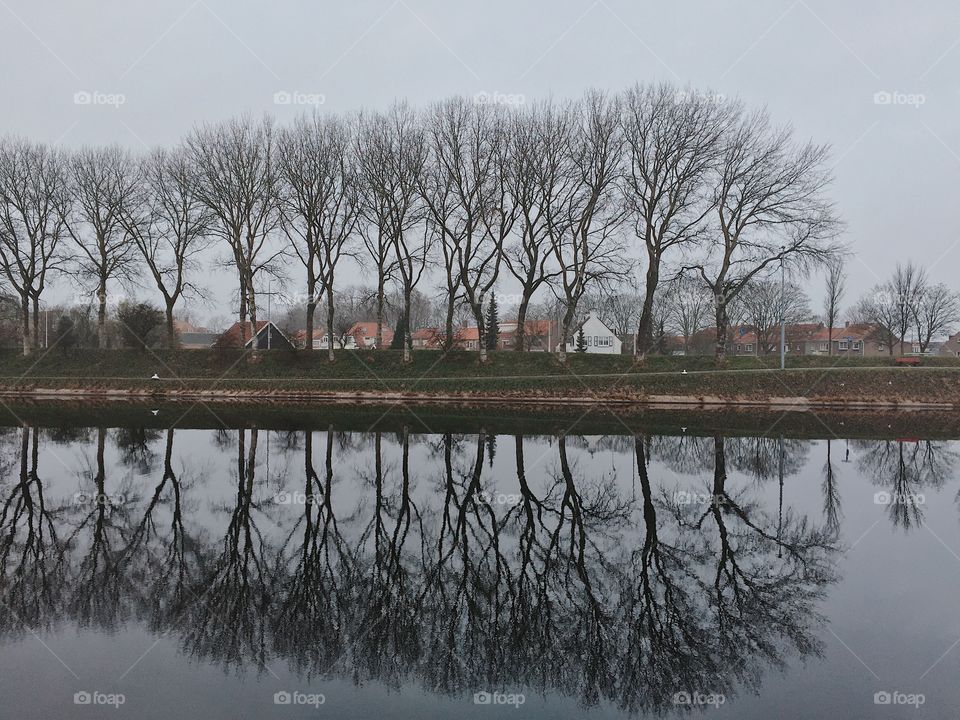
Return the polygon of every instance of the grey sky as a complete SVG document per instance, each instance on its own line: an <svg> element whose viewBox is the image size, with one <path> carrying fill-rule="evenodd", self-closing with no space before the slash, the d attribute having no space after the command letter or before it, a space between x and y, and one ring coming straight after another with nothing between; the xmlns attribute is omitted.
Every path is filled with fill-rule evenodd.
<svg viewBox="0 0 960 720"><path fill-rule="evenodd" d="M135 149L174 142L199 122L220 120L244 111L273 113L281 122L304 110L303 106L274 104L274 94L283 91L324 96L324 110L341 111L384 106L399 96L421 105L457 93L497 92L536 97L577 95L589 86L616 90L638 81L667 80L741 98L750 105L767 105L777 122L792 122L800 135L833 145L837 179L833 192L858 258L850 266L850 296L858 295L901 260L912 259L928 268L933 279L954 285L960 249L955 195L960 174L960 84L960 4L943 0L914 3L860 0L840 3L823 0L656 3L598 0L452 2L448 0L364 0L344 3L283 0L267 3L190 0L162 3L133 0L99 2L0 0L0 88L5 101L0 130L67 145L119 142ZM876 104L875 92L899 93L887 104ZM77 93L97 93L88 105L74 102ZM123 105L111 105L110 95L123 94ZM819 279L811 293L819 298Z"/></svg>

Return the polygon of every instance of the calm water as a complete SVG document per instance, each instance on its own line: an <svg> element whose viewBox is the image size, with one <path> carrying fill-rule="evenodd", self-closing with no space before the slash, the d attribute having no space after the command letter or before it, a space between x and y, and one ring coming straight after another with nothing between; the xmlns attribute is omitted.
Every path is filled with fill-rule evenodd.
<svg viewBox="0 0 960 720"><path fill-rule="evenodd" d="M788 422L753 438L708 425L631 431L618 422L579 423L567 434L518 421L446 418L437 426L421 412L389 412L390 422L365 423L318 408L243 420L244 410L206 414L204 422L185 422L181 407L100 409L96 413L19 410L0 434L0 699L2 718L435 718L625 718L700 713L715 718L954 717L960 698L960 615L955 611L960 582L959 442L908 438L911 418L894 418L884 439L845 439L825 430L792 439Z"/></svg>

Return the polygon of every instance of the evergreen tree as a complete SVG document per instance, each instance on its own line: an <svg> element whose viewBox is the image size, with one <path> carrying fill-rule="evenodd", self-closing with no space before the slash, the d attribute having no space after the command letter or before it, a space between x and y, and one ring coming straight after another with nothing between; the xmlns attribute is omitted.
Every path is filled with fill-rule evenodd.
<svg viewBox="0 0 960 720"><path fill-rule="evenodd" d="M60 316L55 332L55 344L60 350L64 354L68 355L73 353L77 345L78 340L74 321L67 316Z"/></svg>
<svg viewBox="0 0 960 720"><path fill-rule="evenodd" d="M404 318L402 316L398 319L392 340L389 347L392 350L402 350L406 341L407 329L407 324Z"/></svg>
<svg viewBox="0 0 960 720"><path fill-rule="evenodd" d="M586 353L587 349L586 339L582 325L577 333L575 351L579 353Z"/></svg>
<svg viewBox="0 0 960 720"><path fill-rule="evenodd" d="M493 352L497 349L500 330L498 311L495 294L491 294L485 323L486 329L486 349Z"/></svg>

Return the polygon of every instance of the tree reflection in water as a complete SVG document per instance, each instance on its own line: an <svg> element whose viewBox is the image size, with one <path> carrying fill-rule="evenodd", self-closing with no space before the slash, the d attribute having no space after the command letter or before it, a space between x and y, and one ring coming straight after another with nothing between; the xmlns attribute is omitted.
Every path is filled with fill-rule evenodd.
<svg viewBox="0 0 960 720"><path fill-rule="evenodd" d="M860 472L871 479L880 490L875 496L875 502L887 505L890 518L894 525L909 529L922 523L924 519L925 490L941 489L947 479L951 478L959 455L944 441L918 440L887 440L867 441L861 440L852 442L859 452L858 465Z"/></svg>
<svg viewBox="0 0 960 720"><path fill-rule="evenodd" d="M175 464L176 430L156 436L130 430L113 434L121 464L157 476L133 496L131 479L112 480L105 456L107 430L94 431L95 458L80 476L81 489L98 497L91 504L62 498L51 505L38 471L38 431L25 426L9 450L20 480L4 490L0 523L4 633L17 633L69 622L111 629L134 616L156 633L176 636L185 653L235 671L264 671L272 660L283 660L301 677L335 676L396 687L413 681L434 692L458 695L488 688L525 688L570 696L587 706L607 702L633 713L663 711L680 691L735 692L756 687L767 667L819 653L817 603L833 579L838 511L821 528L788 507L768 513L752 493L776 474L797 472L810 448L797 440L775 447L765 440L646 436L616 438L615 448L635 456L636 477L629 482L580 459L583 437L552 437L545 459L543 440L514 435L514 457L498 456L494 468L511 467L512 496L491 487L491 435L414 436L407 427L396 434L287 433L278 453L303 453L297 492L279 503L261 466L261 432L255 428L216 433L215 445L235 457L229 503L211 506L195 469ZM706 475L710 501L681 504L672 489L674 472ZM750 489L729 488L728 465L755 479ZM944 464L926 457L925 483ZM535 442L538 456L530 462L524 452ZM835 482L828 455L827 486Z"/></svg>

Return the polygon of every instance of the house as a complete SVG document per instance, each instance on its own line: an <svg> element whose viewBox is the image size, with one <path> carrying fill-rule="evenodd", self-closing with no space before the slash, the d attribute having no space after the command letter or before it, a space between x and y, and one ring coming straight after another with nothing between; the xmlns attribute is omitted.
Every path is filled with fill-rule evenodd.
<svg viewBox="0 0 960 720"><path fill-rule="evenodd" d="M576 339L582 331L586 344L586 352L593 354L622 354L622 342L611 329L606 326L599 318L595 311L591 310L587 317L574 334L573 341L566 345L567 352L574 352L576 348Z"/></svg>
<svg viewBox="0 0 960 720"><path fill-rule="evenodd" d="M886 332L878 325L870 323L847 323L842 327L833 328L832 332L826 327L821 328L808 342L806 354L821 355L877 357L891 354L891 350L887 343ZM900 354L909 350L902 341L896 341L892 354Z"/></svg>
<svg viewBox="0 0 960 720"><path fill-rule="evenodd" d="M554 344L554 340L560 337L557 321L549 320L527 320L524 324L524 349L530 351L545 352ZM517 331L520 324L516 321L501 322L497 346L499 350L514 350L517 342Z"/></svg>
<svg viewBox="0 0 960 720"><path fill-rule="evenodd" d="M942 356L960 357L960 333L956 333L949 336L939 347L938 354Z"/></svg>
<svg viewBox="0 0 960 720"><path fill-rule="evenodd" d="M416 330L411 333L411 341L413 349L436 349L442 346L444 338L444 331L433 326L428 328L421 328ZM456 344L457 340L455 335L454 343Z"/></svg>
<svg viewBox="0 0 960 720"><path fill-rule="evenodd" d="M362 321L356 323L348 330L347 335L353 339L354 347L358 349L384 349L389 347L393 340L394 335L393 331L384 324L382 327L382 347L378 347L376 342L377 334L377 321Z"/></svg>
<svg viewBox="0 0 960 720"><path fill-rule="evenodd" d="M478 351L479 347L480 334L478 328L474 326L469 327L464 327L459 330L458 334L460 337L460 344L463 349Z"/></svg>
<svg viewBox="0 0 960 720"><path fill-rule="evenodd" d="M334 349L339 349L354 350L358 348L356 339L353 335L347 334L341 338L335 335L332 338ZM327 350L331 341L331 336L323 330L322 333L312 339L312 350Z"/></svg>
<svg viewBox="0 0 960 720"><path fill-rule="evenodd" d="M756 356L759 352L758 336L751 327L745 325L741 325L733 328L732 338L727 345L727 354L735 356Z"/></svg>
<svg viewBox="0 0 960 720"><path fill-rule="evenodd" d="M195 331L191 332L180 332L178 337L180 349L208 349L213 347L219 337L217 333L206 331L200 332Z"/></svg>
<svg viewBox="0 0 960 720"><path fill-rule="evenodd" d="M256 342L255 347L259 350L274 349L282 349L291 350L295 348L293 344L272 321L257 321L256 326L256 335L252 337L252 326L250 322L243 323L243 329L240 322L236 322L214 341L213 346L219 348L254 348L254 338ZM244 344L243 340L245 335L247 339Z"/></svg>

